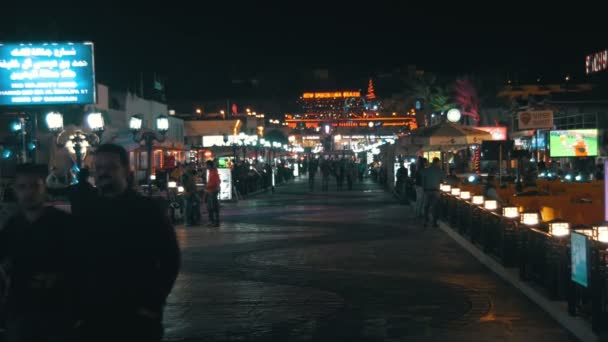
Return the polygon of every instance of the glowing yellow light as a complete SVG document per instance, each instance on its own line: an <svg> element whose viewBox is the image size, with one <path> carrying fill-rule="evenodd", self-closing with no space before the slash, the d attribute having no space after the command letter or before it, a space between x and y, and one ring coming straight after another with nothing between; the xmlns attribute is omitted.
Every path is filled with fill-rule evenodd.
<svg viewBox="0 0 608 342"><path fill-rule="evenodd" d="M569 223L564 222L560 222L558 223L550 223L549 226L549 233L553 236L559 237L566 236L570 234L570 227Z"/></svg>
<svg viewBox="0 0 608 342"><path fill-rule="evenodd" d="M476 205L483 205L484 203L484 196L473 196L472 203Z"/></svg>
<svg viewBox="0 0 608 342"><path fill-rule="evenodd" d="M451 189L451 195L455 196L459 196L460 194L460 189L458 188L455 188Z"/></svg>
<svg viewBox="0 0 608 342"><path fill-rule="evenodd" d="M460 198L464 200L469 200L471 197L471 193L468 191L462 191L460 194Z"/></svg>
<svg viewBox="0 0 608 342"><path fill-rule="evenodd" d="M608 226L594 226L593 229L593 238L597 241L604 243L608 243Z"/></svg>
<svg viewBox="0 0 608 342"><path fill-rule="evenodd" d="M503 207L502 214L504 217L511 218L515 218L519 217L519 211L518 207L514 207L510 206L511 207Z"/></svg>
<svg viewBox="0 0 608 342"><path fill-rule="evenodd" d="M488 210L496 210L497 208L497 201L495 200L486 200L484 203L484 208Z"/></svg>
<svg viewBox="0 0 608 342"><path fill-rule="evenodd" d="M539 217L538 213L523 213L521 216L521 222L526 225L531 226L538 225L539 221Z"/></svg>

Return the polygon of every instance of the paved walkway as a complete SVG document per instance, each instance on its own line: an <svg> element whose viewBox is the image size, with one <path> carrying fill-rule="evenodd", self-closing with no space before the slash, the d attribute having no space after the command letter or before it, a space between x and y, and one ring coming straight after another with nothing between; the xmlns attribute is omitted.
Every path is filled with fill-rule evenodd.
<svg viewBox="0 0 608 342"><path fill-rule="evenodd" d="M169 299L165 315L167 341L472 341L575 341L566 331L522 295L486 269L440 230L421 227L408 207L396 204L393 198L373 183L358 184L352 192L310 193L304 180L278 188L274 195L266 194L235 204L228 204L222 209L223 223L221 229L199 228L178 229L178 236L183 249L183 268L174 290Z"/></svg>

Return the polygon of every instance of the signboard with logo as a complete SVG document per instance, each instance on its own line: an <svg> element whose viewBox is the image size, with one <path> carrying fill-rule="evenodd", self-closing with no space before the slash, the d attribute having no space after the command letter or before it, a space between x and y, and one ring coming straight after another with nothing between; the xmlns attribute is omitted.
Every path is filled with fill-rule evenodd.
<svg viewBox="0 0 608 342"><path fill-rule="evenodd" d="M518 128L521 130L528 129L553 128L554 125L553 120L553 111L547 110L540 110L536 111L524 111L518 113Z"/></svg>
<svg viewBox="0 0 608 342"><path fill-rule="evenodd" d="M572 232L571 235L571 280L581 286L588 287L588 278L589 272L588 268L589 264L588 259L589 254L588 237L583 234Z"/></svg>

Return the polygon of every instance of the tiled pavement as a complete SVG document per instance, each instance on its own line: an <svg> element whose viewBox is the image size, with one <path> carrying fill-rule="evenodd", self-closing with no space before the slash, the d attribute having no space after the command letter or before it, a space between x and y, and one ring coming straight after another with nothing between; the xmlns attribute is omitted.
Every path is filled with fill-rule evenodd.
<svg viewBox="0 0 608 342"><path fill-rule="evenodd" d="M183 268L165 310L166 341L530 341L542 339L548 341L575 341L569 334L526 298L485 268L441 231L422 227L408 207L397 204L391 196L372 183L357 184L355 190L329 193L309 192L304 178L299 182L278 188L276 194L265 194L237 203L225 204L222 211L223 225L218 229L200 227L188 228L178 227L178 236L183 249Z"/></svg>

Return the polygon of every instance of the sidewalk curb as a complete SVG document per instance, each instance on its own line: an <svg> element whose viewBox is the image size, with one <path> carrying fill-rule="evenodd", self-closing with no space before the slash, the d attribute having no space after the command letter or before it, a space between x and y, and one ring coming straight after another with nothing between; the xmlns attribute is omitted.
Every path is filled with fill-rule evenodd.
<svg viewBox="0 0 608 342"><path fill-rule="evenodd" d="M599 337L593 332L590 325L581 318L570 316L561 304L563 302L552 301L548 299L541 293L526 283L519 279L518 273L514 270L505 269L502 265L483 252L470 242L453 230L443 222L439 222L439 228L466 250L480 262L504 280L516 288L541 308L566 329L583 342L595 342L600 341Z"/></svg>

